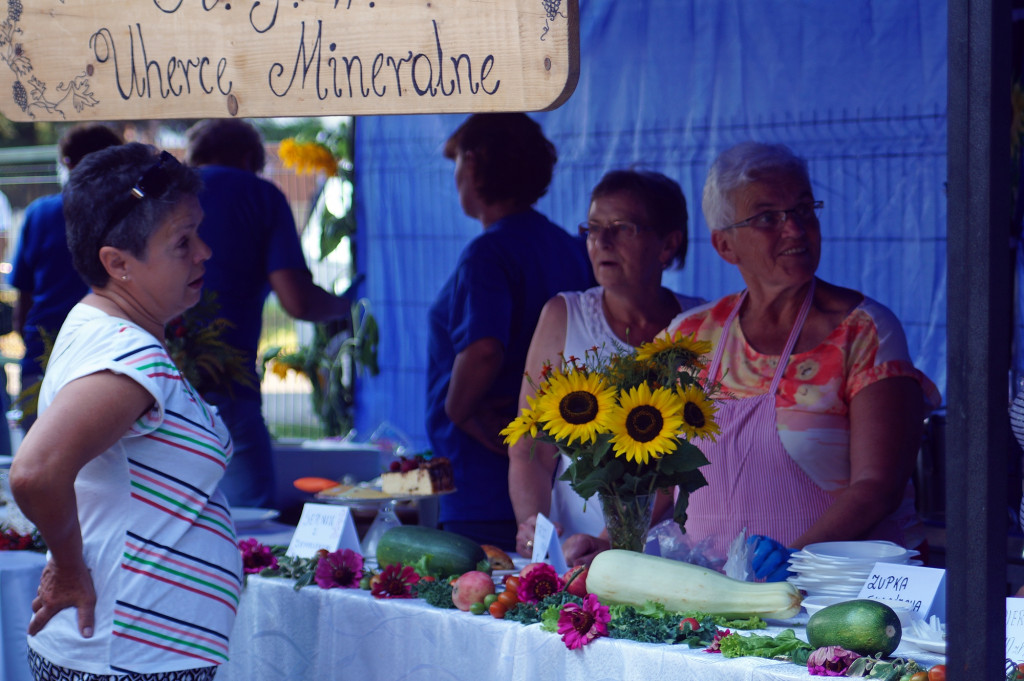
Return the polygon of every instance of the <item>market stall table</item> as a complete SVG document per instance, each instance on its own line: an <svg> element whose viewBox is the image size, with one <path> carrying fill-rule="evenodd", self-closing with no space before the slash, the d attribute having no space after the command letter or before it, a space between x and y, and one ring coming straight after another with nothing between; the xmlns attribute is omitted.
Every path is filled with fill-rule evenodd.
<svg viewBox="0 0 1024 681"><path fill-rule="evenodd" d="M292 580L249 576L231 639L230 660L218 673L217 681L269 681L278 679L322 681L344 672L345 678L376 680L431 681L442 679L505 681L587 681L670 678L679 680L766 681L812 678L802 666L780 661L749 657L729 659L694 648L602 638L577 651L568 650L559 636L542 630L538 624L527 626L463 612L436 608L420 600L377 600L368 591L307 587L295 592ZM913 658L925 666L944 662L944 656L923 652L907 643L894 654ZM804 617L794 619L791 625L802 638ZM774 635L788 627L782 622L767 631Z"/></svg>
<svg viewBox="0 0 1024 681"><path fill-rule="evenodd" d="M46 558L44 554L30 551L0 551L0 677L5 681L28 681L32 679L27 660L27 632L32 613L31 603L36 593Z"/></svg>

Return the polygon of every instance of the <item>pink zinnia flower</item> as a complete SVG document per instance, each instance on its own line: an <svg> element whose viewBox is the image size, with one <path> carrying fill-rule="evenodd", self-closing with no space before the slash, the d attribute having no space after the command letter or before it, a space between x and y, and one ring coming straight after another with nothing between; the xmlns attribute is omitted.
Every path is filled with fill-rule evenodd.
<svg viewBox="0 0 1024 681"><path fill-rule="evenodd" d="M727 629L723 630L717 629L711 644L704 652L713 653L721 653L721 640L730 635L731 635L731 630Z"/></svg>
<svg viewBox="0 0 1024 681"><path fill-rule="evenodd" d="M559 612L558 627L558 632L569 649L577 649L589 643L598 636L608 636L608 623L610 619L609 608L600 604L598 598L592 594L588 594L583 600L582 606L572 603L565 604Z"/></svg>
<svg viewBox="0 0 1024 681"><path fill-rule="evenodd" d="M825 676L843 676L853 661L862 656L838 646L826 646L819 648L810 654L807 665L809 674Z"/></svg>
<svg viewBox="0 0 1024 681"><path fill-rule="evenodd" d="M524 602L537 603L546 597L562 590L564 585L558 574L550 564L542 564L529 571L525 577L521 578L517 591L519 600Z"/></svg>
<svg viewBox="0 0 1024 681"><path fill-rule="evenodd" d="M339 587L344 588L358 588L363 572L363 556L349 549L342 549L320 557L315 572L314 579L320 587L326 589Z"/></svg>
<svg viewBox="0 0 1024 681"><path fill-rule="evenodd" d="M412 566L403 566L399 564L387 565L377 578L371 589L372 596L379 598L413 598L416 596L412 593L411 586L419 581L420 577Z"/></svg>
<svg viewBox="0 0 1024 681"><path fill-rule="evenodd" d="M261 544L254 538L239 541L238 545L242 553L244 574L253 574L258 573L265 569L276 569L278 566L277 558L273 555L269 547Z"/></svg>

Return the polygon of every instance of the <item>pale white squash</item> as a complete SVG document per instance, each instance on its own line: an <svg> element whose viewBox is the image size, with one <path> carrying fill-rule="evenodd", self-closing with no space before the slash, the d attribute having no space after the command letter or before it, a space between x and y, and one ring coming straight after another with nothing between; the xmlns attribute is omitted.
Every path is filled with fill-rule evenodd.
<svg viewBox="0 0 1024 681"><path fill-rule="evenodd" d="M678 561L624 550L609 550L598 554L589 569L586 582L588 592L594 594L605 604L612 603L642 606L647 600L661 603L671 612L701 611L711 614L738 617L758 616L771 619L785 619L796 615L800 610L802 597L799 591L789 582L754 583L736 580L709 569Z"/></svg>

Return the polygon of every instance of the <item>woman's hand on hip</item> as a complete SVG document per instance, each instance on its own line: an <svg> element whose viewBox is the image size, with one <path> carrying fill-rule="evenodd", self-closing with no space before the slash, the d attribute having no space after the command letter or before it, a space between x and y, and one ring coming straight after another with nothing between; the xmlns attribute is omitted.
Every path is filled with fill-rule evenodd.
<svg viewBox="0 0 1024 681"><path fill-rule="evenodd" d="M84 638L92 638L94 631L94 615L96 596L92 578L84 562L75 567L66 568L59 565L51 559L44 568L36 598L32 601L33 616L29 624L28 633L33 636L43 629L53 616L65 608L72 607L77 609L79 631Z"/></svg>

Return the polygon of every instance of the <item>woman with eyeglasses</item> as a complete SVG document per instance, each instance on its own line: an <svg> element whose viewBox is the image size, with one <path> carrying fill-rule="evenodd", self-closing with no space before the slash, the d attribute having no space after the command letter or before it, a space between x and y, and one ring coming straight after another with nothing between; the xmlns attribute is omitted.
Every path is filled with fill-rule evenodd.
<svg viewBox="0 0 1024 681"><path fill-rule="evenodd" d="M687 209L684 195L677 182L655 171L618 170L607 173L592 191L588 220L579 226L580 234L586 237L587 250L598 286L582 292L563 292L554 297L544 306L527 355L526 373L536 380L547 362L557 366L561 355L584 359L588 350L597 347L613 353L618 347L637 346L654 339L676 315L704 301L675 293L662 286L662 274L668 267L683 265L687 251ZM516 548L521 555L531 556L537 513L547 515L573 543L566 545L566 557L571 561L582 540L590 540L604 531L604 521L597 498L584 502L560 476L566 469L569 460L552 445L526 438L510 448L509 488L518 525ZM534 396L533 386L524 377L519 400L519 408L528 407L527 399Z"/></svg>
<svg viewBox="0 0 1024 681"><path fill-rule="evenodd" d="M197 234L203 215L196 195L201 186L196 172L148 146L134 143L94 152L73 170L62 194L73 265L91 289L63 323L47 364L39 401L39 418L24 438L10 472L10 485L20 509L37 526L50 550L29 623L29 662L36 680L129 678L140 681L212 680L219 664L227 660L228 642L241 590L241 561L230 512L218 485L232 454L231 439L219 418L183 378L164 345L164 324L198 302L210 250Z"/></svg>
<svg viewBox="0 0 1024 681"><path fill-rule="evenodd" d="M747 142L723 152L711 166L703 192L703 209L716 253L739 269L747 289L685 313L668 328L713 343L706 379L721 383L716 420L722 431L716 442L697 442L711 463L701 469L709 484L690 496L685 534L692 544L707 540L712 556L725 557L730 544L745 527L757 579L784 580L790 553L811 543L838 540L885 539L913 549L924 541L910 482L927 406L938 406L938 393L933 383L912 365L902 327L890 310L858 292L816 278L822 240L818 213L824 205L814 197L806 162L784 146Z"/></svg>

